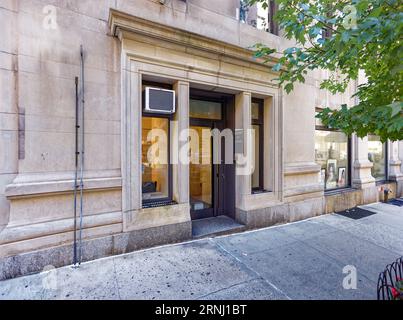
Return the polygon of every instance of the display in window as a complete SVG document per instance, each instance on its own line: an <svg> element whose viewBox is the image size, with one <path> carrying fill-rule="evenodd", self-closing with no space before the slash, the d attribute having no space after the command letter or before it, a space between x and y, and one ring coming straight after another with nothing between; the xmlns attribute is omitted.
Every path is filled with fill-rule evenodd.
<svg viewBox="0 0 403 320"><path fill-rule="evenodd" d="M321 166L321 170L319 174L319 180L324 186L326 190L341 188L345 187L349 185L348 176L348 138L344 133L336 131L316 130L315 135L315 161Z"/></svg>
<svg viewBox="0 0 403 320"><path fill-rule="evenodd" d="M168 147L168 142L169 122L167 118L147 117L143 117L142 120L142 196L143 200L148 201L167 198L169 195L169 184Z"/></svg>
<svg viewBox="0 0 403 320"><path fill-rule="evenodd" d="M338 172L338 185L345 185L346 177L346 168L342 167L339 167Z"/></svg>

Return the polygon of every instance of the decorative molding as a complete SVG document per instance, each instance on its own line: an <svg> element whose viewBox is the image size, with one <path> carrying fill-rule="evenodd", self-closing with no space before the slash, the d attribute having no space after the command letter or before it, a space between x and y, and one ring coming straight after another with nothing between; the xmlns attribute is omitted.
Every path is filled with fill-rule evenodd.
<svg viewBox="0 0 403 320"><path fill-rule="evenodd" d="M177 28L148 20L125 13L114 9L110 9L109 16L109 26L111 34L121 38L121 31L128 31L132 34L139 34L147 37L178 44L187 47L235 58L241 60L260 65L265 65L269 70L278 60L274 58L267 63L264 63L265 60L260 58L253 58L253 51L231 44Z"/></svg>
<svg viewBox="0 0 403 320"><path fill-rule="evenodd" d="M74 180L60 180L56 181L49 181L25 183L20 184L16 183L11 184L6 187L5 194L8 199L13 199L25 197L39 196L43 196L46 194L51 194L53 195L65 193L72 193L74 186ZM84 179L84 191L97 191L115 189L120 189L122 185L122 181L121 177L113 177L109 178L96 178L92 179L90 178Z"/></svg>
<svg viewBox="0 0 403 320"><path fill-rule="evenodd" d="M320 170L321 166L315 163L297 163L293 164L286 164L285 169L285 176L296 175L311 174L320 172Z"/></svg>
<svg viewBox="0 0 403 320"><path fill-rule="evenodd" d="M55 220L20 226L16 226L8 225L0 234L0 244L5 244L47 236L67 232L74 231L74 218L69 218L67 219ZM122 215L120 211L118 212L114 212L98 214L83 217L83 226L85 229L122 223Z"/></svg>

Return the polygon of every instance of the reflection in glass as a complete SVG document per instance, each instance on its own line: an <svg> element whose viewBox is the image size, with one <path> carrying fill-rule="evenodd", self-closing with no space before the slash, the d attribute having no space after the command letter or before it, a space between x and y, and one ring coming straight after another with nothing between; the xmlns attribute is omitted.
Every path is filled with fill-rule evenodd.
<svg viewBox="0 0 403 320"><path fill-rule="evenodd" d="M168 135L169 121L167 118L143 117L142 120L142 200L150 200L166 198L169 196L168 188L169 184L169 179L168 174L169 170L167 158L168 152L168 145L167 141ZM165 138L159 134L166 134ZM158 129L158 130L151 132L152 129ZM166 148L161 151L161 147ZM159 139L165 139L160 141Z"/></svg>
<svg viewBox="0 0 403 320"><path fill-rule="evenodd" d="M348 176L348 138L344 133L335 131L315 130L315 159L317 164L321 165L321 171L319 175L319 181L324 184L326 190L345 187L349 185Z"/></svg>
<svg viewBox="0 0 403 320"><path fill-rule="evenodd" d="M192 160L190 164L190 199L192 210L200 210L212 207L212 152L211 135L203 134L203 129L208 131L210 133L210 127L195 126L191 126L191 129L197 131L198 141L191 141L191 149L194 153L192 156Z"/></svg>
<svg viewBox="0 0 403 320"><path fill-rule="evenodd" d="M368 159L373 163L373 167L371 169L372 176L378 181L386 180L386 144L381 142L380 137L375 135L368 135Z"/></svg>
<svg viewBox="0 0 403 320"><path fill-rule="evenodd" d="M260 116L260 107L259 103L252 102L252 120L259 120Z"/></svg>
<svg viewBox="0 0 403 320"><path fill-rule="evenodd" d="M190 102L190 117L193 118L207 119L220 120L222 117L222 104L218 102L191 99Z"/></svg>
<svg viewBox="0 0 403 320"><path fill-rule="evenodd" d="M260 162L259 164L260 156L260 126L258 125L252 125L252 129L254 130L254 142L255 140L254 147L254 170L252 174L252 188L257 188L261 187L260 184Z"/></svg>

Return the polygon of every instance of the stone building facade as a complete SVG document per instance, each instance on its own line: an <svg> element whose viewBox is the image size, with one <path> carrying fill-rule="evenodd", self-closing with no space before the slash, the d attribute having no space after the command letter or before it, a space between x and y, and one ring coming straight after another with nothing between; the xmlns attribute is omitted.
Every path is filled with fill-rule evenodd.
<svg viewBox="0 0 403 320"><path fill-rule="evenodd" d="M331 95L319 89L320 80L326 77L326 71L314 71L288 95L275 83L271 65L253 57L250 47L258 41L281 51L293 43L288 40L239 21L239 0L186 0L100 0L94 1L0 0L0 22L2 29L0 40L0 280L42 270L47 265L59 266L73 263L74 220L73 216L75 163L75 77L80 75L80 44L84 49L85 125L85 153L83 203L83 261L155 245L192 239L192 221L198 217L198 208L208 216L225 215L250 229L289 222L382 200L385 186L391 190L390 197L403 196L402 162L403 142L381 144L376 137L360 139L328 130L315 121L315 111L326 106L335 108L344 103L351 105L356 84L351 84L345 95ZM234 165L225 169L193 167L185 163L169 164L169 178L152 178L156 168L145 164L143 134L148 125L166 123L157 116L145 120L143 89L148 86L166 88L175 92L177 110L166 120L175 124L169 135L169 152L174 153L188 142L175 133L207 123L224 124L236 133L260 126L262 142L259 146L260 175L238 174L240 169ZM167 185L169 203L146 205L144 174L149 169L154 192L164 193L161 184ZM206 103L212 109L220 103L222 122L194 115L195 110ZM257 141L245 139L235 152L242 153ZM226 179L213 182L216 173ZM254 108L260 112L255 120ZM204 201L194 201L199 195Z"/></svg>

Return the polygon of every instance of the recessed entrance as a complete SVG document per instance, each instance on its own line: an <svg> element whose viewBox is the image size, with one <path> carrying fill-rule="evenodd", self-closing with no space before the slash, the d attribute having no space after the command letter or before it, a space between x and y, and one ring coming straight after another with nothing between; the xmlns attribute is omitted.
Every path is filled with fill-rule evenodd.
<svg viewBox="0 0 403 320"><path fill-rule="evenodd" d="M190 194L191 216L193 220L225 215L233 218L235 214L235 168L233 163L226 163L225 143L232 143L233 148L233 141L223 137L219 138L222 142L220 143L213 139L212 130L217 129L221 132L225 129L230 129L233 134L234 122L234 98L229 95L217 94L209 92L198 91L191 91L190 106L190 121L192 152L192 156L190 166Z"/></svg>

